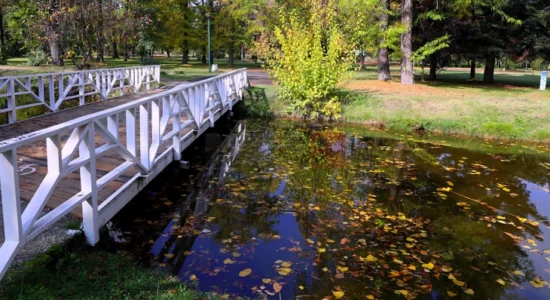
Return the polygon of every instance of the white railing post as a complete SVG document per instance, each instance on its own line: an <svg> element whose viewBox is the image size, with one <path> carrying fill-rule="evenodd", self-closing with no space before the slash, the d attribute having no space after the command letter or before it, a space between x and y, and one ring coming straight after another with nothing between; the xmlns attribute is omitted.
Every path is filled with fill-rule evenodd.
<svg viewBox="0 0 550 300"><path fill-rule="evenodd" d="M2 278L14 257L17 252L17 250L24 241L21 214L21 209L18 166L16 150L10 150L0 154L0 168L1 172L0 181L0 188L2 199L2 204L4 228L4 236L5 240L0 249L0 279Z"/></svg>
<svg viewBox="0 0 550 300"><path fill-rule="evenodd" d="M11 78L8 83L7 91L9 95L8 98L7 106L10 110L8 114L8 122L11 124L17 122L16 105L15 84L15 79Z"/></svg>
<svg viewBox="0 0 550 300"><path fill-rule="evenodd" d="M142 164L148 171L151 169L149 153L150 146L149 145L149 103L143 104L139 106L140 132L139 136L140 142L140 160Z"/></svg>
<svg viewBox="0 0 550 300"><path fill-rule="evenodd" d="M95 245L99 240L99 230L98 197L96 171L95 144L95 130L94 121L88 124L88 130L79 146L79 153L82 158L86 158L88 160L86 164L80 168L81 190L82 194L90 194L90 197L82 203L83 227L87 240L90 245Z"/></svg>

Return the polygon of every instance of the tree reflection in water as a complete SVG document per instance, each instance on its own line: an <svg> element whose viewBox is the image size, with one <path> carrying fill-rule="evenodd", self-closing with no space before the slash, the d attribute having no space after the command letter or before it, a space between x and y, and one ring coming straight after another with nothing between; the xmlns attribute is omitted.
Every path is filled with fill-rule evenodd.
<svg viewBox="0 0 550 300"><path fill-rule="evenodd" d="M273 282L282 284L281 299L305 297L320 299L324 297L363 298L367 296L381 299L458 297L484 299L515 298L543 298L548 288L547 244L550 208L545 206L544 201L550 202L548 192L548 149L533 148L532 154L511 153L508 147L479 152L447 146L443 143L431 143L411 137L387 138L374 134L354 135L336 128L313 129L301 124L279 121L269 123L248 121L247 138L231 167L227 169L223 183L220 176L202 177L204 183L174 209L147 225L167 228L159 238L150 235L137 237L132 229L131 243L152 239L163 246L153 245L153 264L204 290L255 297L274 295ZM176 175L150 188L159 191L166 190L166 185L180 185L180 194L187 190ZM222 158L233 157L223 151L213 159L223 165Z"/></svg>

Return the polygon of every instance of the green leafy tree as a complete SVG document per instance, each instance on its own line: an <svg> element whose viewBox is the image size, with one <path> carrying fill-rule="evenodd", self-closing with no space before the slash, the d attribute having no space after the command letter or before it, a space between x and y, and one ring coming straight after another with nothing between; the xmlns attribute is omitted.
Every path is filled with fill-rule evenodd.
<svg viewBox="0 0 550 300"><path fill-rule="evenodd" d="M336 11L330 6L325 7L313 6L308 19L304 20L300 18L298 11L292 10L288 13L282 12L280 26L276 27L274 34L278 44L269 46L270 56L267 57L267 64L271 69L271 74L278 83L281 89L281 96L289 100L293 109L313 117L322 115L330 117L337 116L341 111L341 100L337 93L339 83L348 76L353 60L353 46L347 42L338 25L334 20Z"/></svg>

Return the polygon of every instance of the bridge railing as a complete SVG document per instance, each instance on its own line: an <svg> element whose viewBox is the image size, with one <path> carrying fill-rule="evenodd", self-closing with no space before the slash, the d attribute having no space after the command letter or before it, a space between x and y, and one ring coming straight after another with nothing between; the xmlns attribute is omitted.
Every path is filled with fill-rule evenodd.
<svg viewBox="0 0 550 300"><path fill-rule="evenodd" d="M59 124L55 126L0 142L0 186L4 225L5 239L0 249L0 279L5 272L19 248L76 208L82 206L83 229L88 241L93 245L99 240L99 228L120 210L136 193L171 161L180 160L182 150L209 127L214 125L214 121L241 99L247 83L247 69L241 69L183 87L179 87L106 110ZM18 167L18 152L30 147L36 149L45 148L47 163L38 172L44 177L23 211L22 207L20 181L22 180ZM65 180L79 180L78 188L65 190L66 200L51 211L44 212L44 208L52 195ZM98 171L101 157L114 151L120 157L116 166L106 171ZM116 180L123 177L125 183L104 199L100 199L100 192Z"/></svg>
<svg viewBox="0 0 550 300"><path fill-rule="evenodd" d="M33 116L61 110L67 106L73 107L86 104L86 100L95 96L97 100L104 100L112 97L149 89L151 85L160 83L160 65L144 66L110 69L104 69L44 74L33 74L18 76L0 77L0 115L7 115L7 119L0 122L10 124L18 122L17 111L41 106L41 110L32 113Z"/></svg>

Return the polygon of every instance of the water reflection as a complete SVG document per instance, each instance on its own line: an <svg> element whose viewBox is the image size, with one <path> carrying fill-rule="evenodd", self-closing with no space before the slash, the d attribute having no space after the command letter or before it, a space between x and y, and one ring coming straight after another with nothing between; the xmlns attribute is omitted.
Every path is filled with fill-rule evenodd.
<svg viewBox="0 0 550 300"><path fill-rule="evenodd" d="M507 146L491 148L483 152L450 147L444 142L428 142L411 138L390 138L369 134L350 134L357 130L330 128L315 129L290 122L256 123L249 122L229 138L197 177L182 178L176 174L150 188L147 204L158 207L130 223L122 216L117 224L129 234L130 245L146 248L148 254L138 251L140 257L160 270L169 272L205 291L253 297L307 298L320 299L324 297L355 299L369 297L380 299L410 298L543 299L549 296L550 246L547 242L550 210L548 149L533 148L532 154L519 153ZM191 180L195 185L185 186Z"/></svg>

